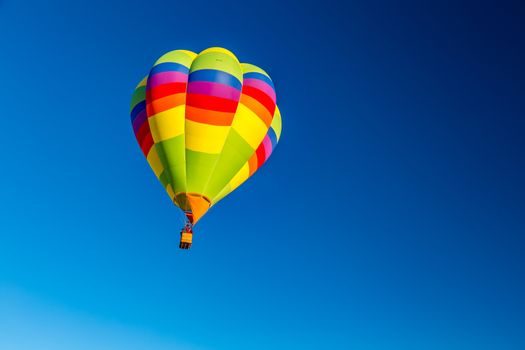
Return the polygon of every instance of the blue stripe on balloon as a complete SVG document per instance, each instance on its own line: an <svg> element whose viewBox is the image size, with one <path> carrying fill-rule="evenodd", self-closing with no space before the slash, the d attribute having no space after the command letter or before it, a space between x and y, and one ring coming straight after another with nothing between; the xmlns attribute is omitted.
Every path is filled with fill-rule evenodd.
<svg viewBox="0 0 525 350"><path fill-rule="evenodd" d="M243 79L249 79L247 78L257 79L261 80L265 82L269 85L275 90L274 84L273 83L271 79L265 75L257 72L251 72L243 74Z"/></svg>
<svg viewBox="0 0 525 350"><path fill-rule="evenodd" d="M130 114L131 118L132 123L133 122L138 114L146 108L146 101L142 101L136 105L133 109Z"/></svg>
<svg viewBox="0 0 525 350"><path fill-rule="evenodd" d="M210 69L201 69L203 70L198 70L190 73L189 76L188 83L199 81L204 81L209 82L218 83L230 86L240 90L242 89L242 84L237 78L230 74L222 71Z"/></svg>
<svg viewBox="0 0 525 350"><path fill-rule="evenodd" d="M150 76L158 73L165 72L179 72L183 73L188 74L189 70L189 68L181 64L173 62L165 62L154 66L151 70L150 72Z"/></svg>
<svg viewBox="0 0 525 350"><path fill-rule="evenodd" d="M132 122L133 130L136 135L141 126L145 123L147 123L147 116L145 112L145 110L142 111L142 112L138 114L134 120Z"/></svg>
<svg viewBox="0 0 525 350"><path fill-rule="evenodd" d="M277 146L278 140L277 142L277 137L273 128L270 128L267 133L270 140L271 140L272 146L272 151Z"/></svg>

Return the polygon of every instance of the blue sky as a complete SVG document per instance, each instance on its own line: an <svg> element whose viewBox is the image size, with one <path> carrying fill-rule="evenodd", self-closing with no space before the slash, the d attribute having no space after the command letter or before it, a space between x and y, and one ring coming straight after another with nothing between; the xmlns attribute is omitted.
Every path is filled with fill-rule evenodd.
<svg viewBox="0 0 525 350"><path fill-rule="evenodd" d="M504 5L486 2L439 2L359 1L346 4L333 1L202 2L148 1L0 1L0 45L3 165L0 180L0 349L334 349L525 349L525 259L523 255L525 224L525 137L524 8L515 0ZM284 125L281 142L267 164L243 186L211 210L199 224L190 253L177 249L180 217L151 172L135 142L127 111L132 90L160 54L178 48L198 51L211 46L224 46L243 60L265 68L275 82Z"/></svg>

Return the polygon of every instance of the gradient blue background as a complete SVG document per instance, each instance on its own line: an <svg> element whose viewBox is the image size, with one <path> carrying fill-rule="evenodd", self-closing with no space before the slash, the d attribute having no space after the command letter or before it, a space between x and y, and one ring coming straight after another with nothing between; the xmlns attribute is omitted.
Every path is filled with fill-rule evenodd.
<svg viewBox="0 0 525 350"><path fill-rule="evenodd" d="M525 10L518 2L440 2L358 1L348 4L332 1L213 2L137 1L0 1L0 99L2 167L0 181L0 349L222 349L525 349L525 161L525 23ZM282 141L268 163L250 181L210 211L198 226L194 247L189 253L177 250L180 218L143 158L129 126L128 107L132 90L158 56L171 49L182 48L197 51L216 44L231 49L241 60L263 66L275 81L284 122Z"/></svg>

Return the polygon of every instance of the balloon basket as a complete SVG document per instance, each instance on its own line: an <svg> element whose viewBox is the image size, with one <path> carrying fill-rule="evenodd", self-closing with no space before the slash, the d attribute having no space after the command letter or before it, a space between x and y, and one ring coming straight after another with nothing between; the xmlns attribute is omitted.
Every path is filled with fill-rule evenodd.
<svg viewBox="0 0 525 350"><path fill-rule="evenodd" d="M181 237L179 247L181 249L190 249L190 248L192 244L192 232L187 232L183 230L181 233Z"/></svg>

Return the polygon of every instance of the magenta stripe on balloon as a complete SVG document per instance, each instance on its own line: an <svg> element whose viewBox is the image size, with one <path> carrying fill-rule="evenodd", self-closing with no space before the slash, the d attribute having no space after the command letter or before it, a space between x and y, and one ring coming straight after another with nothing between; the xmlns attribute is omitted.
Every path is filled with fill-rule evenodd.
<svg viewBox="0 0 525 350"><path fill-rule="evenodd" d="M152 75L148 78L147 89L150 89L159 85L165 84L169 83L182 82L186 83L188 79L188 75L180 72L163 72Z"/></svg>
<svg viewBox="0 0 525 350"><path fill-rule="evenodd" d="M195 81L188 84L187 92L190 93L219 97L228 99L236 101L239 100L241 92L237 89L228 85L217 83L201 81Z"/></svg>
<svg viewBox="0 0 525 350"><path fill-rule="evenodd" d="M276 94L273 88L265 82L259 79L249 78L247 78L243 80L243 85L244 85L256 88L264 92L272 99L275 104L276 100Z"/></svg>
<svg viewBox="0 0 525 350"><path fill-rule="evenodd" d="M146 109L144 109L137 115L133 122L133 129L136 134L139 129L140 127L144 122L147 122L147 116Z"/></svg>

